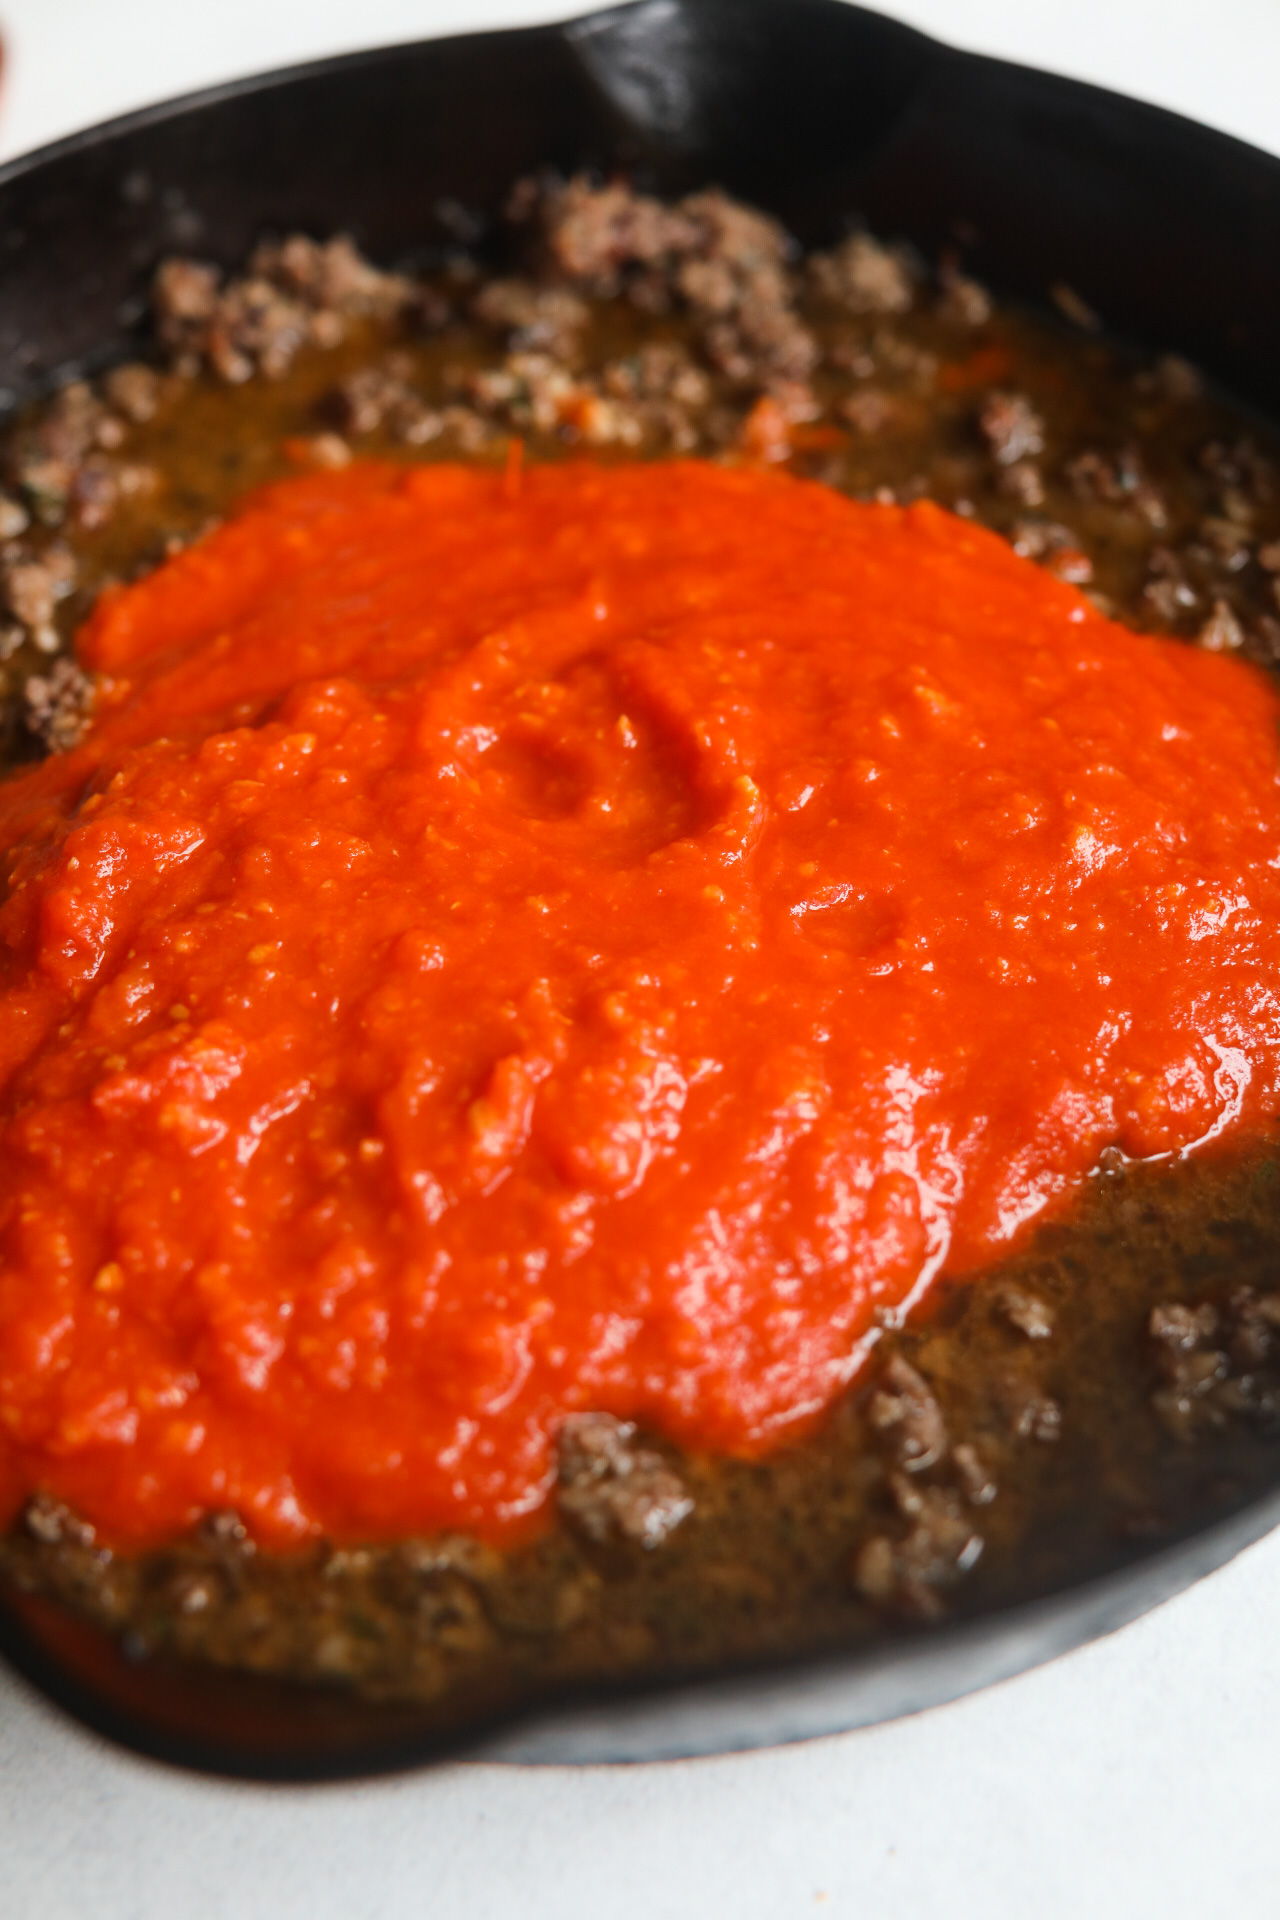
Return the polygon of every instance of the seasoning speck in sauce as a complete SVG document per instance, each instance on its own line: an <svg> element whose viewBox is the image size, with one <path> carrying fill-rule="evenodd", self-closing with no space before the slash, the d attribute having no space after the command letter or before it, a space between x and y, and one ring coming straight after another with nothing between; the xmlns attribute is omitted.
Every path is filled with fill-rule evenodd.
<svg viewBox="0 0 1280 1920"><path fill-rule="evenodd" d="M9 895L0 915L0 1494L8 1515L37 1487L127 1545L174 1537L206 1510L238 1508L262 1540L393 1538L457 1525L499 1542L536 1530L546 1509L565 1415L607 1411L689 1447L758 1454L809 1426L856 1372L877 1325L925 1296L933 1276L975 1269L1075 1192L1104 1149L1165 1156L1259 1127L1274 1112L1280 1071L1280 757L1274 688L1242 661L1127 631L991 534L932 505L866 506L781 474L687 461L608 468L353 465L280 483L136 586L106 592L80 638L81 661L102 676L94 724L80 745L0 785Z"/></svg>

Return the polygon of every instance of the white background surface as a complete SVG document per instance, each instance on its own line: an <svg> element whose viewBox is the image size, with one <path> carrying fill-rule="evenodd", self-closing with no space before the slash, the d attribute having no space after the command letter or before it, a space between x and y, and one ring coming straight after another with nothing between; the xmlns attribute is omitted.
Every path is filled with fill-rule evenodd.
<svg viewBox="0 0 1280 1920"><path fill-rule="evenodd" d="M631 1769L524 1769L464 1764L356 1787L273 1790L209 1782L139 1762L81 1735L16 1682L0 1674L0 1917L13 1920L489 1920L785 1920L842 1915L862 1920L1095 1920L1280 1915L1280 1534L1144 1622L1035 1674L909 1722L768 1753ZM0 113L0 159L153 98L292 60L439 31L533 22L575 9L527 0L203 0L0 0L9 58ZM887 0L882 9L952 40L1138 93L1280 151L1280 0Z"/></svg>

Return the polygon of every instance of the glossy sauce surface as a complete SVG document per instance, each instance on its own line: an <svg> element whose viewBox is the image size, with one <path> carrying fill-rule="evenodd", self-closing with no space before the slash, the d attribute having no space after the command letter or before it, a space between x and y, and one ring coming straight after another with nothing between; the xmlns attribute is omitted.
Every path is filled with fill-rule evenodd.
<svg viewBox="0 0 1280 1920"><path fill-rule="evenodd" d="M1238 1134L1274 1112L1280 1071L1280 773L1275 692L1253 668L1121 628L991 535L934 507L865 507L787 477L687 463L496 472L364 465L280 484L141 584L104 597L80 653L107 680L85 744L0 786L9 893L0 915L0 1416L3 1505L47 1487L123 1542L164 1539L209 1507L240 1506L263 1539L386 1537L458 1525L498 1539L536 1525L550 1485L550 1439L566 1408L638 1417L687 1446L753 1452L803 1430L853 1376L879 1316L919 1299L937 1271L972 1268L1073 1192L1106 1145L1144 1157Z"/></svg>

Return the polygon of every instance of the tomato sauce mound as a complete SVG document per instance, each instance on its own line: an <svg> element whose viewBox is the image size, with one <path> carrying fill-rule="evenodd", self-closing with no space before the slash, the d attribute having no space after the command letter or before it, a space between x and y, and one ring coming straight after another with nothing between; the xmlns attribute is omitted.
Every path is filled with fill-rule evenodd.
<svg viewBox="0 0 1280 1920"><path fill-rule="evenodd" d="M584 1407L638 1418L686 1445L750 1454L803 1430L854 1375L876 1322L920 1299L937 1272L976 1266L1076 1191L1106 1146L1166 1156L1264 1123L1280 1082L1280 796L1276 693L1251 667L1122 629L996 538L932 506L865 506L783 476L688 463L497 472L366 464L280 483L146 580L104 596L79 645L102 679L97 721L82 746L0 784L7 889L0 928L0 1519L37 1487L69 1500L122 1545L164 1540L211 1507L240 1507L262 1539L390 1537L455 1525L501 1540L538 1525L558 1419Z"/></svg>

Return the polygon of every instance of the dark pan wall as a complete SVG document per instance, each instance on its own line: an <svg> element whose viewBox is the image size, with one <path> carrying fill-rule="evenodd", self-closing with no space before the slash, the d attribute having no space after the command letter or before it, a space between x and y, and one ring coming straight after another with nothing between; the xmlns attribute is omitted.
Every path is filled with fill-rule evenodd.
<svg viewBox="0 0 1280 1920"><path fill-rule="evenodd" d="M1065 279L1120 332L1189 353L1264 410L1280 403L1280 247L1280 162L1174 116L1080 85L948 51L900 26L834 0L646 0L558 28L479 36L379 51L242 83L79 136L0 172L0 389L11 402L82 363L97 364L127 350L155 260L175 248L234 262L264 229L351 230L374 256L390 260L446 239L441 200L492 215L512 177L537 165L627 167L668 190L714 180L779 212L806 241L828 240L857 215L930 251L964 233L973 269L1004 291L1041 298L1048 283Z"/></svg>

